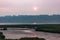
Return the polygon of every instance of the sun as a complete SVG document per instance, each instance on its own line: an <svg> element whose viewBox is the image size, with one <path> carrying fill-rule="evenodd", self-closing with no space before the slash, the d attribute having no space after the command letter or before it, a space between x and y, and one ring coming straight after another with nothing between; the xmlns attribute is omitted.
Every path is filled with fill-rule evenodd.
<svg viewBox="0 0 60 40"><path fill-rule="evenodd" d="M37 11L37 7L33 7L34 11Z"/></svg>

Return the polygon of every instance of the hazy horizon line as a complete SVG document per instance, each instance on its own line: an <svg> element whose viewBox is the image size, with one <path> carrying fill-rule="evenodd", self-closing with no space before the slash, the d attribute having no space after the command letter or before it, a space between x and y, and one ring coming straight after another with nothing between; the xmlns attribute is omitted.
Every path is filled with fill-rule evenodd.
<svg viewBox="0 0 60 40"><path fill-rule="evenodd" d="M27 25L31 24L35 25L44 24L60 24L60 23L0 23L0 25L13 25L24 24L29 24Z"/></svg>
<svg viewBox="0 0 60 40"><path fill-rule="evenodd" d="M40 16L40 15L6 15L4 16L0 16L0 17L11 16ZM41 14L41 15L42 16L46 16L44 15L49 16L59 15L60 17L60 14L51 14L51 15L45 14Z"/></svg>

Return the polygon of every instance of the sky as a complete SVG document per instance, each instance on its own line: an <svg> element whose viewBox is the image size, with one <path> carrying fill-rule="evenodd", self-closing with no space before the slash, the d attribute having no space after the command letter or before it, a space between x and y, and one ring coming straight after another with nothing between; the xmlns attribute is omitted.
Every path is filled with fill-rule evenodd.
<svg viewBox="0 0 60 40"><path fill-rule="evenodd" d="M60 15L60 0L0 0L0 16L5 16L9 15L13 16L11 15L17 15L15 16L20 15L54 15L52 14Z"/></svg>

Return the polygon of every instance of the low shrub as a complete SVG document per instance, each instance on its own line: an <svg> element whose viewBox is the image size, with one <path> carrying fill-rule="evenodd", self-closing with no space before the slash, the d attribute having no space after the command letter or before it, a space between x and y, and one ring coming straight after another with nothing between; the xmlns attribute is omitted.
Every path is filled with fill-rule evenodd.
<svg viewBox="0 0 60 40"><path fill-rule="evenodd" d="M18 39L21 40L46 40L43 38L29 38L25 37L25 38Z"/></svg>
<svg viewBox="0 0 60 40"><path fill-rule="evenodd" d="M5 37L1 31L0 33L0 40L4 40L5 38Z"/></svg>

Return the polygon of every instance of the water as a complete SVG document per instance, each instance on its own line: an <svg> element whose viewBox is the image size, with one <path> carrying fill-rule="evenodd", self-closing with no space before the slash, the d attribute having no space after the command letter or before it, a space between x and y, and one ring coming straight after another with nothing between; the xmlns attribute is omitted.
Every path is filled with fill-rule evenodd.
<svg viewBox="0 0 60 40"><path fill-rule="evenodd" d="M31 29L27 30L28 29L21 30L23 29L19 30L14 30L16 29L12 30L8 29L10 30L5 30L7 31L0 30L2 33L3 31L3 33L6 37L8 39L18 39L24 37L32 37L36 36L40 38L45 38L47 40L60 40L60 34L54 33L41 32L38 32Z"/></svg>

